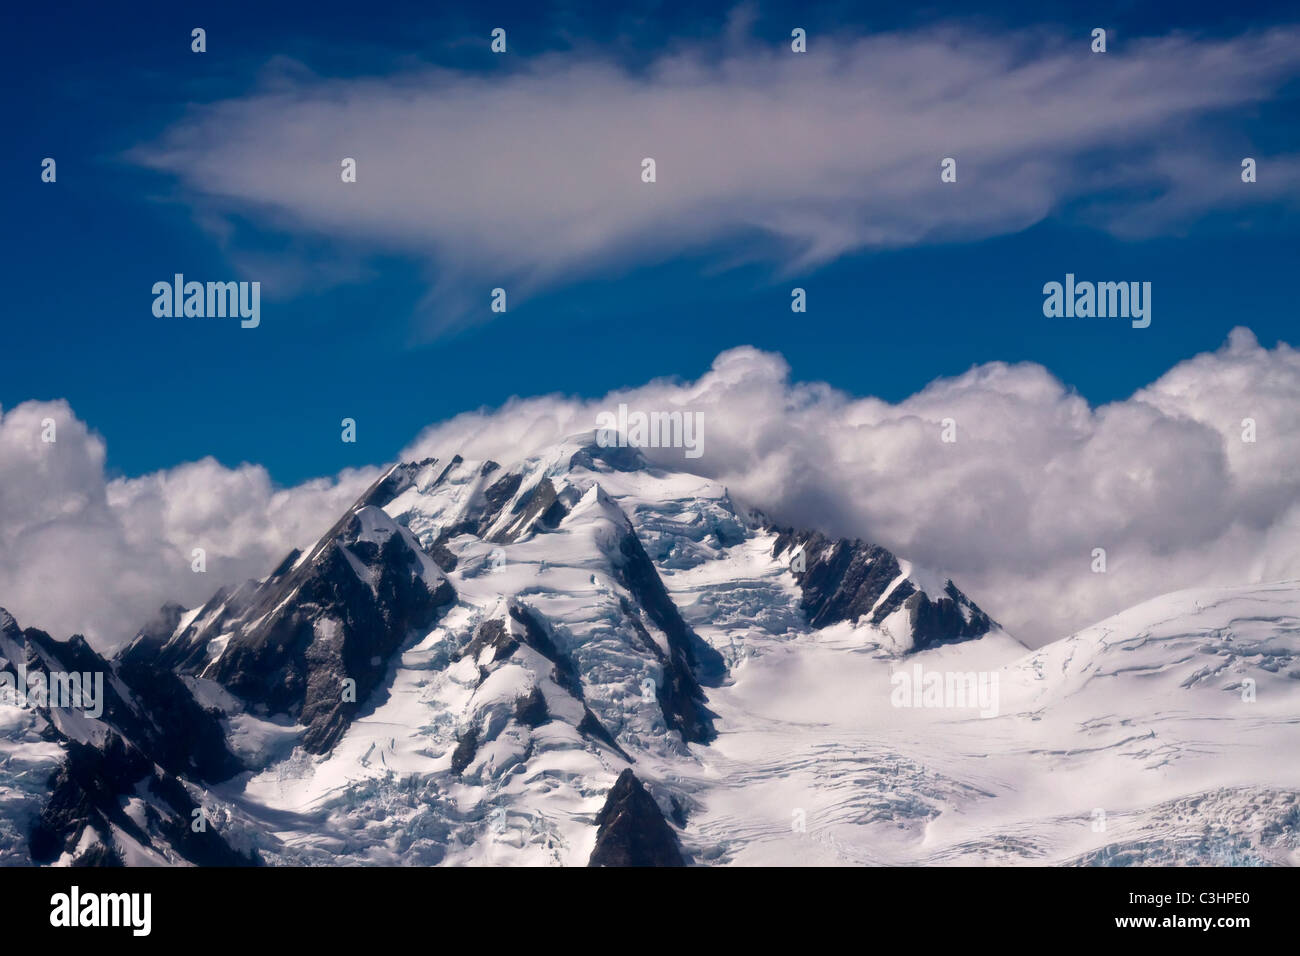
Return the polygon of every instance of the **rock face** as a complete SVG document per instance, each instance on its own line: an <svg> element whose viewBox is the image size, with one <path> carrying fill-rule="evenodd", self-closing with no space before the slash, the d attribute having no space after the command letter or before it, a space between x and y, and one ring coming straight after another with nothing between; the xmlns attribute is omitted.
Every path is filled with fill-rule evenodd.
<svg viewBox="0 0 1300 956"><path fill-rule="evenodd" d="M623 560L616 566L618 580L635 598L647 617L666 636L667 650L663 649L654 641L626 601L623 607L639 638L659 663L666 678L657 684L656 694L669 724L688 742L705 743L714 737L713 716L704 705L705 696L697 674L714 683L725 675L725 665L719 653L705 643L686 625L630 523L618 541L618 550Z"/></svg>
<svg viewBox="0 0 1300 956"><path fill-rule="evenodd" d="M453 590L431 557L381 510L365 504L345 516L306 557L256 590L235 620L217 614L217 621L189 639L196 644L209 644L225 630L233 633L219 657L202 672L246 701L271 713L285 713L307 727L302 744L311 754L328 751L382 680L392 655L413 631L428 630L439 610L454 600Z"/></svg>
<svg viewBox="0 0 1300 956"><path fill-rule="evenodd" d="M857 622L860 618L877 627L901 609L906 612L911 651L979 637L996 627L996 623L955 587L951 580L946 581L940 594L929 594L906 574L897 557L882 547L842 538L834 541L818 532L779 529L772 556L787 560L803 594L802 606L812 627L821 628L840 622Z"/></svg>
<svg viewBox="0 0 1300 956"><path fill-rule="evenodd" d="M822 628L857 621L848 638L894 654L976 637L996 626L950 582L938 584L882 548L774 526L709 479L652 466L636 448L602 447L583 435L512 463L427 458L390 467L310 548L290 553L264 578L221 589L201 608L165 606L110 663L76 637L62 643L0 617L0 655L112 673L102 718L89 723L51 711L39 731L60 742L49 791L34 813L29 855L40 862L336 862L494 863L504 853L523 863L584 863L593 801L609 787L591 865L683 865L677 837L658 801L683 833L699 805L678 769L704 760L718 729L708 696L734 679L739 664ZM221 799L225 793L223 837L190 830L186 815ZM310 837L284 840L265 821L298 821L303 806L313 806ZM6 768L0 723L0 863L6 858ZM35 731L23 716L24 747Z"/></svg>
<svg viewBox="0 0 1300 956"><path fill-rule="evenodd" d="M541 620L528 607L510 602L505 617L489 619L480 625L475 636L456 656L456 663L473 663L478 673L472 686L483 695L470 712L472 723L460 734L451 757L451 772L462 776L474 763L480 747L526 734L524 727L534 731L555 719L566 720L583 739L627 762L633 761L587 705L579 670L571 657L557 646ZM509 674L531 674L527 691L516 695L491 693L490 688Z"/></svg>
<svg viewBox="0 0 1300 956"><path fill-rule="evenodd" d="M573 468L608 467L607 458L614 457L619 468L646 467L635 450L592 448L557 452L553 469L518 464L505 470L495 462L467 462L457 456L444 466L432 459L397 467L368 500L384 506L444 568L474 579L505 571L482 582L498 587L510 632L478 632L470 645L476 653L487 640L520 641L553 662L555 684L584 707L578 728L584 736L625 755L605 715L591 709L584 698L583 676L596 674L611 682L621 675L640 690L647 677L653 685L653 697L665 725L685 743L706 743L714 734L703 687L726 673L722 657L685 623L625 512L596 483L571 481ZM569 588L558 579L561 567L588 588L593 580L609 579L610 589L602 587L598 603L585 609L597 634L617 639L589 643L574 636L573 622L551 617L550 598ZM534 583L511 568L493 566L491 558L523 547L541 553L540 570L551 566L546 556L551 541L558 549L549 587L539 589L547 600L515 599L520 590L534 591ZM487 562L467 567L465 557L481 544L494 546ZM462 760L468 752L467 737L458 737ZM579 551L571 553L573 536L583 538ZM512 653L503 649L493 659L499 662ZM501 623L499 607L490 614ZM500 628L490 617L485 626Z"/></svg>
<svg viewBox="0 0 1300 956"><path fill-rule="evenodd" d="M777 526L704 477L649 465L636 449L599 449L582 438L510 463L428 459L392 467L315 543L271 568L266 578L221 590L201 608L166 607L117 658L107 659L79 636L59 641L0 612L0 691L22 671L103 675L96 711L34 699L0 703L0 865L658 865L808 862L1298 864L1300 770L1253 787L1258 754L1288 752L1300 703L1300 587L1295 583L1171 594L1026 654L955 586L876 546ZM1062 773L1082 814L1122 788L1148 801L1104 844L1059 803ZM952 718L895 703L896 676L918 679L941 665ZM815 839L792 840L785 823L796 804L817 807ZM1053 755L1051 780L1027 780L1024 740ZM1006 799L1026 811L1015 840L1005 837ZM904 662L899 656L939 645L943 653Z"/></svg>
<svg viewBox="0 0 1300 956"><path fill-rule="evenodd" d="M214 783L225 781L243 768L227 747L219 716L203 707L179 677L144 661L110 662L98 655L78 634L63 643L36 629L20 630L13 618L0 608L0 669L11 687L31 689L33 676L41 674L48 689L54 687L54 675L75 675L90 680L94 690L74 702L53 693L24 695L44 738L58 743L65 754L49 778L49 792L29 832L29 856L33 863L65 862L70 865L122 865L124 845L132 847L134 856L154 862L184 862L199 865L245 866L259 862L256 854L237 851L213 828L195 824L203 812L183 782Z"/></svg>
<svg viewBox="0 0 1300 956"><path fill-rule="evenodd" d="M685 866L676 837L653 798L630 769L625 769L607 795L606 803L595 819L599 829L589 866Z"/></svg>

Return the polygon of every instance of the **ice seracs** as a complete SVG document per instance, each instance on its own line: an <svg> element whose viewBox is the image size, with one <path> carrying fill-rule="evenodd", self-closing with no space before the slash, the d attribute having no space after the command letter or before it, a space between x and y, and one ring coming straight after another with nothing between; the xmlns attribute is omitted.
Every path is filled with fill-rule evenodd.
<svg viewBox="0 0 1300 956"><path fill-rule="evenodd" d="M92 660L79 639L62 642L0 622L0 657L42 652L80 670L106 668L104 716L91 722L0 705L0 860L199 862L615 865L685 863L1296 862L1296 773L1279 760L1300 698L1300 589L1295 584L1170 596L1029 653L951 581L868 543L780 525L703 476L649 465L635 448L603 447L585 434L510 463L432 458L393 465L310 548L289 554L263 579L220 591L199 609L165 608L114 661ZM895 706L898 675L920 673L958 687L997 689L996 706ZM185 811L218 821L198 844L179 829ZM53 793L32 783L59 772Z"/></svg>

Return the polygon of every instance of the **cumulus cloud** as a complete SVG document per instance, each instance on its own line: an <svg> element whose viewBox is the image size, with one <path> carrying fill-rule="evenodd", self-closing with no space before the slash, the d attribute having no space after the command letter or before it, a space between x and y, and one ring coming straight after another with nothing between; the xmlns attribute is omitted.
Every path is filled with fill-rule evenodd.
<svg viewBox="0 0 1300 956"><path fill-rule="evenodd" d="M991 363L934 383L898 404L851 396L823 384L792 383L782 358L746 347L723 353L697 382L657 382L588 402L552 396L512 402L498 410L465 414L425 431L403 457L462 455L503 461L596 426L597 415L625 401L631 409L700 411L704 417L704 455L692 460L671 449L645 449L659 464L719 478L736 496L781 521L877 542L918 563L950 576L1011 631L1032 645L1052 640L1155 595L1186 587L1300 578L1300 353L1284 343L1268 351L1240 327L1220 350L1185 361L1127 400L1093 408L1039 365ZM1106 549L1107 573L1092 572L1094 548ZM945 418L955 422L957 441L941 441ZM1243 420L1253 419L1257 441L1243 442Z"/></svg>
<svg viewBox="0 0 1300 956"><path fill-rule="evenodd" d="M731 35L722 44L684 43L636 69L580 50L521 59L485 74L428 68L388 76L330 79L288 69L248 96L195 107L157 139L130 152L135 162L176 176L209 225L237 216L296 235L409 254L427 264L439 308L429 310L427 333L436 334L467 319L463 296L485 303L485 288L506 283L517 294L617 264L643 264L728 243L727 260L759 255L794 273L851 251L1007 233L1065 211L1124 236L1157 233L1206 211L1254 202L1295 202L1300 171L1296 156L1256 156L1269 172L1247 191L1240 188L1237 150L1249 141L1230 125L1250 106L1267 101L1300 72L1300 31L1287 27L1215 40L1179 35L1124 43L1103 56L1090 53L1087 37L1035 31L994 35L954 25L861 37L813 36L807 55ZM958 184L939 183L942 157L958 159ZM340 183L341 158L358 160L358 182ZM658 182L641 183L642 158L656 159Z"/></svg>
<svg viewBox="0 0 1300 956"><path fill-rule="evenodd" d="M167 600L190 606L206 601L218 587L265 575L291 548L305 546L325 531L376 474L376 468L344 472L336 478L312 481L291 489L276 489L263 467L246 464L232 470L209 458L135 479L108 480L104 474L106 443L77 418L66 402L26 402L0 414L0 602L25 626L39 627L61 637L80 632L101 648L109 649L132 636ZM192 551L197 547L206 550L206 573L192 571ZM44 442L48 422L53 422L55 442Z"/></svg>
<svg viewBox="0 0 1300 956"><path fill-rule="evenodd" d="M747 347L725 351L697 381L656 381L590 401L545 395L459 416L426 429L401 455L406 459L457 454L506 462L597 427L597 416L622 402L644 411L681 409L703 413L703 456L687 460L680 449L646 449L657 464L718 478L738 497L779 521L876 542L953 580L1017 636L1033 645L1055 639L1148 598L1183 587L1300 579L1300 352L1285 344L1264 350L1249 331L1239 327L1221 349L1184 361L1130 398L1094 408L1037 364L989 363L934 383L898 404L846 394L823 383L793 383L783 358ZM105 480L105 445L62 403L28 402L0 415L0 601L24 622L63 636L79 630L106 647L127 637L167 599L197 605L219 585L265 575L291 547L303 547L325 531L379 471L375 467L278 490L259 466L227 468L208 458L140 478ZM190 571L191 549L207 549L208 573ZM1107 550L1107 573L1092 573L1093 548ZM42 420L56 420L57 443L41 442ZM956 442L941 441L945 418L956 423ZM1253 420L1256 442L1242 441L1245 419Z"/></svg>

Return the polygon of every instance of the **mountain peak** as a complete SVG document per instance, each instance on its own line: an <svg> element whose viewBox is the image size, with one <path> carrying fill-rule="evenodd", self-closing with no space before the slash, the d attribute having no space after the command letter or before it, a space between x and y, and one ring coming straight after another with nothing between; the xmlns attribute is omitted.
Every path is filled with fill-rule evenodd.
<svg viewBox="0 0 1300 956"><path fill-rule="evenodd" d="M389 770L412 774L435 803L459 787L475 788L458 847L477 847L489 817L527 806L537 832L523 845L540 859L577 862L570 834L559 851L554 830L592 793L608 791L590 859L593 865L681 862L677 839L650 793L668 800L681 827L694 804L688 792L656 775L714 741L721 727L710 698L736 679L750 660L827 632L885 656L977 639L997 626L950 581L938 581L877 545L772 524L709 478L649 463L637 448L603 446L588 432L512 461L432 457L394 464L382 473L317 541L284 557L264 578L219 590L200 608L164 607L114 662L117 673L138 681L153 673L170 674L167 708L206 715L187 722L205 729L206 748L246 767L248 800L276 802L288 763L310 769L291 789L300 804L334 800L338 780L364 781ZM173 746L135 725L122 738L159 760L173 761ZM454 851L451 843L426 848L435 863ZM97 759L134 766L126 757L101 754Z"/></svg>

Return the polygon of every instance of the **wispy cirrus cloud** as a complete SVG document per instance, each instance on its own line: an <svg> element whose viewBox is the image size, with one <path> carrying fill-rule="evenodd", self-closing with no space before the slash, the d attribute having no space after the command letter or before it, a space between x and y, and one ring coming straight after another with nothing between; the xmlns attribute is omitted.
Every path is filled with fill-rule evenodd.
<svg viewBox="0 0 1300 956"><path fill-rule="evenodd" d="M986 237L1018 230L1063 211L1125 236L1152 234L1213 210L1297 198L1300 164L1294 156L1257 156L1265 170L1250 187L1239 182L1244 110L1267 101L1300 72L1300 28L1282 27L1217 40L1178 35L1115 45L1107 54L1091 54L1087 38L1031 29L1012 36L953 26L858 37L813 35L806 55L731 34L722 44L686 43L635 69L584 51L513 60L488 73L423 68L381 77L322 78L294 70L246 96L200 106L129 156L142 165L174 175L206 218L236 213L271 229L352 248L404 253L425 263L440 308L429 310L423 332L432 335L488 315L486 286L506 285L519 294L609 268L643 265L686 253L762 256L787 273L808 269L855 250ZM958 159L958 183L939 183L941 158ZM358 182L340 182L341 158L358 160ZM658 182L641 183L642 158L656 159Z"/></svg>

